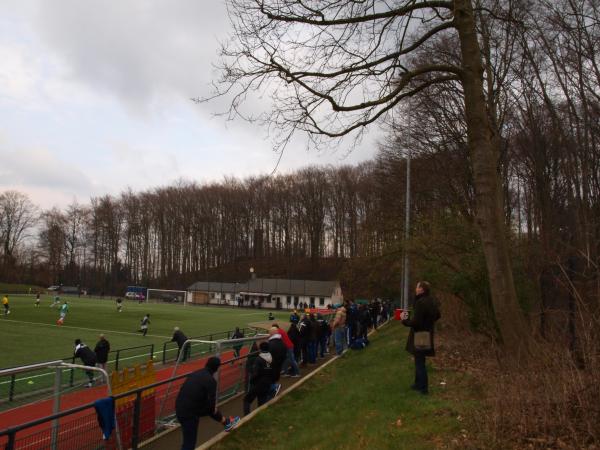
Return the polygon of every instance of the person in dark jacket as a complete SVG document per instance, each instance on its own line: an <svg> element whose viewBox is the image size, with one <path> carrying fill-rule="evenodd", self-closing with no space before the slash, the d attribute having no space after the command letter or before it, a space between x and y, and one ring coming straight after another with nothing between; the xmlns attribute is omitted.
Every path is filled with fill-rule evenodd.
<svg viewBox="0 0 600 450"><path fill-rule="evenodd" d="M229 431L235 427L239 421L239 417L224 417L220 411L216 409L217 385L214 375L217 371L221 363L219 358L215 357L210 357L207 362L204 369L198 370L193 372L187 376L177 395L175 408L177 418L180 423L183 436L183 440L181 450L191 450L195 449L196 445L198 426L200 417L209 416L224 425L225 431Z"/></svg>
<svg viewBox="0 0 600 450"><path fill-rule="evenodd" d="M251 374L254 362L258 356L259 352L259 346L255 340L252 345L246 358L245 373L244 385L245 387L245 392L248 392L250 385L249 379Z"/></svg>
<svg viewBox="0 0 600 450"><path fill-rule="evenodd" d="M243 400L243 410L245 415L250 414L251 405L255 398L258 400L258 407L269 401L269 393L271 389L272 381L274 376L272 367L273 359L269 349L269 344L263 341L260 345L260 352L256 358L254 358L252 367L249 376L249 388Z"/></svg>
<svg viewBox="0 0 600 450"><path fill-rule="evenodd" d="M74 356L81 359L83 365L90 367L95 367L97 361L95 353L80 340L82 339L75 339L75 345ZM89 370L84 371L88 377L89 381L86 387L92 387L94 379L93 371Z"/></svg>
<svg viewBox="0 0 600 450"><path fill-rule="evenodd" d="M348 331L348 345L351 345L357 336L358 326L358 308L356 304L350 299L346 308L347 314L346 320Z"/></svg>
<svg viewBox="0 0 600 450"><path fill-rule="evenodd" d="M104 334L99 334L99 340L96 344L95 349L94 347L94 352L96 356L96 363L99 368L106 370L107 365L108 355L110 351L110 345L109 341L105 338Z"/></svg>
<svg viewBox="0 0 600 450"><path fill-rule="evenodd" d="M294 345L294 355L296 362L300 361L301 353L301 343L300 334L298 328L298 322L291 321L290 325L287 331L288 336Z"/></svg>
<svg viewBox="0 0 600 450"><path fill-rule="evenodd" d="M362 338L365 343L368 343L368 331L369 327L373 324L372 320L372 316L369 309L366 304L359 307L359 329L360 327L359 337Z"/></svg>
<svg viewBox="0 0 600 450"><path fill-rule="evenodd" d="M280 373L284 362L287 356L287 349L282 339L281 335L276 327L272 327L269 331L270 336L268 339L269 351L272 357L272 366L273 372L271 394L271 398L277 395L281 387L281 386L278 382L280 378Z"/></svg>
<svg viewBox="0 0 600 450"><path fill-rule="evenodd" d="M407 341L406 350L414 356L415 364L415 381L411 388L424 394L428 394L428 379L426 367L426 356L435 356L434 341L434 323L441 318L438 301L431 296L429 283L425 281L419 281L416 287L416 295L414 307L413 318L403 320L402 323L406 326L411 327ZM415 332L425 331L429 332L430 342L429 349L420 350L415 348Z"/></svg>
<svg viewBox="0 0 600 450"><path fill-rule="evenodd" d="M311 326L309 335L308 352L308 362L312 364L316 363L317 352L317 348L319 336L319 324L318 324L314 314L309 314L309 318Z"/></svg>
<svg viewBox="0 0 600 450"><path fill-rule="evenodd" d="M178 350L177 357L179 359L181 351L184 346L184 344L188 339L186 335L181 331L179 327L174 327L174 332L172 337L171 342L175 342L178 346ZM191 347L189 344L185 348L182 356L181 357L181 363L189 359Z"/></svg>
<svg viewBox="0 0 600 450"><path fill-rule="evenodd" d="M237 358L240 356L240 353L243 346L243 343L239 342L241 343L234 344L232 347L234 351L234 357ZM244 338L244 333L239 329L240 328L236 326L235 331L231 337L231 339L239 339Z"/></svg>
<svg viewBox="0 0 600 450"><path fill-rule="evenodd" d="M312 324L307 314L303 314L300 322L298 326L300 339L301 351L301 357L302 361L301 363L301 367L305 367L309 361L309 346Z"/></svg>

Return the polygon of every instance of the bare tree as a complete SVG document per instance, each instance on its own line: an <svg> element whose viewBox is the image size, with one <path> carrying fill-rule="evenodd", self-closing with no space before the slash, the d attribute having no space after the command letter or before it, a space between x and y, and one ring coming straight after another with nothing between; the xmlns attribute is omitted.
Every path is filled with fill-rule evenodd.
<svg viewBox="0 0 600 450"><path fill-rule="evenodd" d="M496 319L504 342L516 355L527 341L527 326L517 300L509 256L504 219L502 191L498 174L499 146L494 114L486 100L484 86L484 70L475 13L471 0L440 1L436 0L405 0L396 2L336 0L228 0L229 13L234 29L234 38L223 50L223 78L217 95L233 94L230 114L242 114L241 103L256 90L270 90L275 109L257 118L279 132L276 144L283 146L296 130L305 131L312 143L319 146L329 138L360 137L367 126L390 115L402 101L439 83L458 84L462 87L469 149L476 194L476 219L480 232L487 264ZM462 50L460 60L454 60L450 54L432 53L427 61L415 57L416 53L441 40L451 41Z"/></svg>
<svg viewBox="0 0 600 450"><path fill-rule="evenodd" d="M0 195L0 242L3 260L4 264L9 265L13 264L14 252L27 236L28 231L34 226L37 220L37 210L26 195L16 191L6 191Z"/></svg>

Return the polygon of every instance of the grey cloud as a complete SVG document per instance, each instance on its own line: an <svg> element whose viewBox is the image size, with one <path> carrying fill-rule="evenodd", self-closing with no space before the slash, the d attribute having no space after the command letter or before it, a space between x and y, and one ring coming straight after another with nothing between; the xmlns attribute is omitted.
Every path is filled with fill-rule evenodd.
<svg viewBox="0 0 600 450"><path fill-rule="evenodd" d="M80 170L57 158L46 150L30 150L8 151L0 148L0 188L9 189L21 186L48 188L74 195L86 197L96 188L90 178Z"/></svg>
<svg viewBox="0 0 600 450"><path fill-rule="evenodd" d="M58 55L69 69L73 77L87 84L94 90L114 95L134 109L147 109L157 102L162 103L162 97L168 96L184 101L199 94L208 84L212 76L212 62L216 60L217 37L224 38L229 25L224 5L222 1L177 0L159 0L150 2L146 0L95 2L76 0L42 1L36 20L41 37L50 50Z"/></svg>

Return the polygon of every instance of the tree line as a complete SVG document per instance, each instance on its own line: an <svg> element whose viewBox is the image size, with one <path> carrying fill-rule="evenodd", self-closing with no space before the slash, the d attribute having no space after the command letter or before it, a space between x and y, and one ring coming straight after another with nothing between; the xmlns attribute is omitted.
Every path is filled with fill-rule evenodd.
<svg viewBox="0 0 600 450"><path fill-rule="evenodd" d="M204 184L183 181L168 187L94 198L87 205L73 204L63 210L37 211L24 195L10 191L0 194L0 233L3 279L47 283L76 284L109 292L127 283L158 284L172 288L182 273L202 277L212 268L254 258L303 258L316 264L322 258L339 258L350 262L340 276L348 283L359 284L355 291L376 294L391 283L398 285L402 251L410 251L414 261L413 275L424 275L463 299L470 309L473 321L493 328L501 303L493 303L488 257L498 243L482 232L481 208L495 208L496 197L486 199L477 178L478 155L473 152L463 81L453 77L439 79L437 70L412 73L405 87L413 89L383 126L389 131L374 160L354 167L309 167L288 175L254 177ZM492 144L492 178L497 177L502 236L506 241L519 303L533 315L535 325L546 331L552 310L568 309L570 322L576 319L579 301L598 307L598 255L600 247L600 64L598 60L600 36L600 7L593 0L526 1L477 1L472 11L480 52L485 107ZM453 2L409 3L413 6L370 20L404 17L414 5L438 11L413 30L416 36L406 50L392 55L399 64L434 68L461 65L461 49L452 38L453 15L444 12ZM410 242L403 242L406 155L412 156L413 223ZM395 29L383 25L372 45L382 45ZM273 118L274 123L294 122L286 109ZM306 80L313 72L287 76ZM366 53L365 65L380 47ZM394 88L393 76L386 76L384 81ZM374 66L352 65L371 72ZM287 12L300 21L299 10Z"/></svg>

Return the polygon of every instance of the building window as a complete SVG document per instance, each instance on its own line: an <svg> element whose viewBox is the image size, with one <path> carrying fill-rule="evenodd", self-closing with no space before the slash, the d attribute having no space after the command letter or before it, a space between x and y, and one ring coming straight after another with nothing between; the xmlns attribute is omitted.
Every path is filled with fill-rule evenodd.
<svg viewBox="0 0 600 450"><path fill-rule="evenodd" d="M294 304L297 306L299 302L299 296L295 296L294 299Z"/></svg>
<svg viewBox="0 0 600 450"><path fill-rule="evenodd" d="M310 297L310 305L314 305L315 299L314 297Z"/></svg>
<svg viewBox="0 0 600 450"><path fill-rule="evenodd" d="M320 306L324 306L325 304L325 300L322 296L319 300L319 304Z"/></svg>
<svg viewBox="0 0 600 450"><path fill-rule="evenodd" d="M286 299L288 306L291 302L292 297L291 296L287 296L287 297Z"/></svg>
<svg viewBox="0 0 600 450"><path fill-rule="evenodd" d="M210 293L210 298L213 299L215 299L215 293L213 292Z"/></svg>

